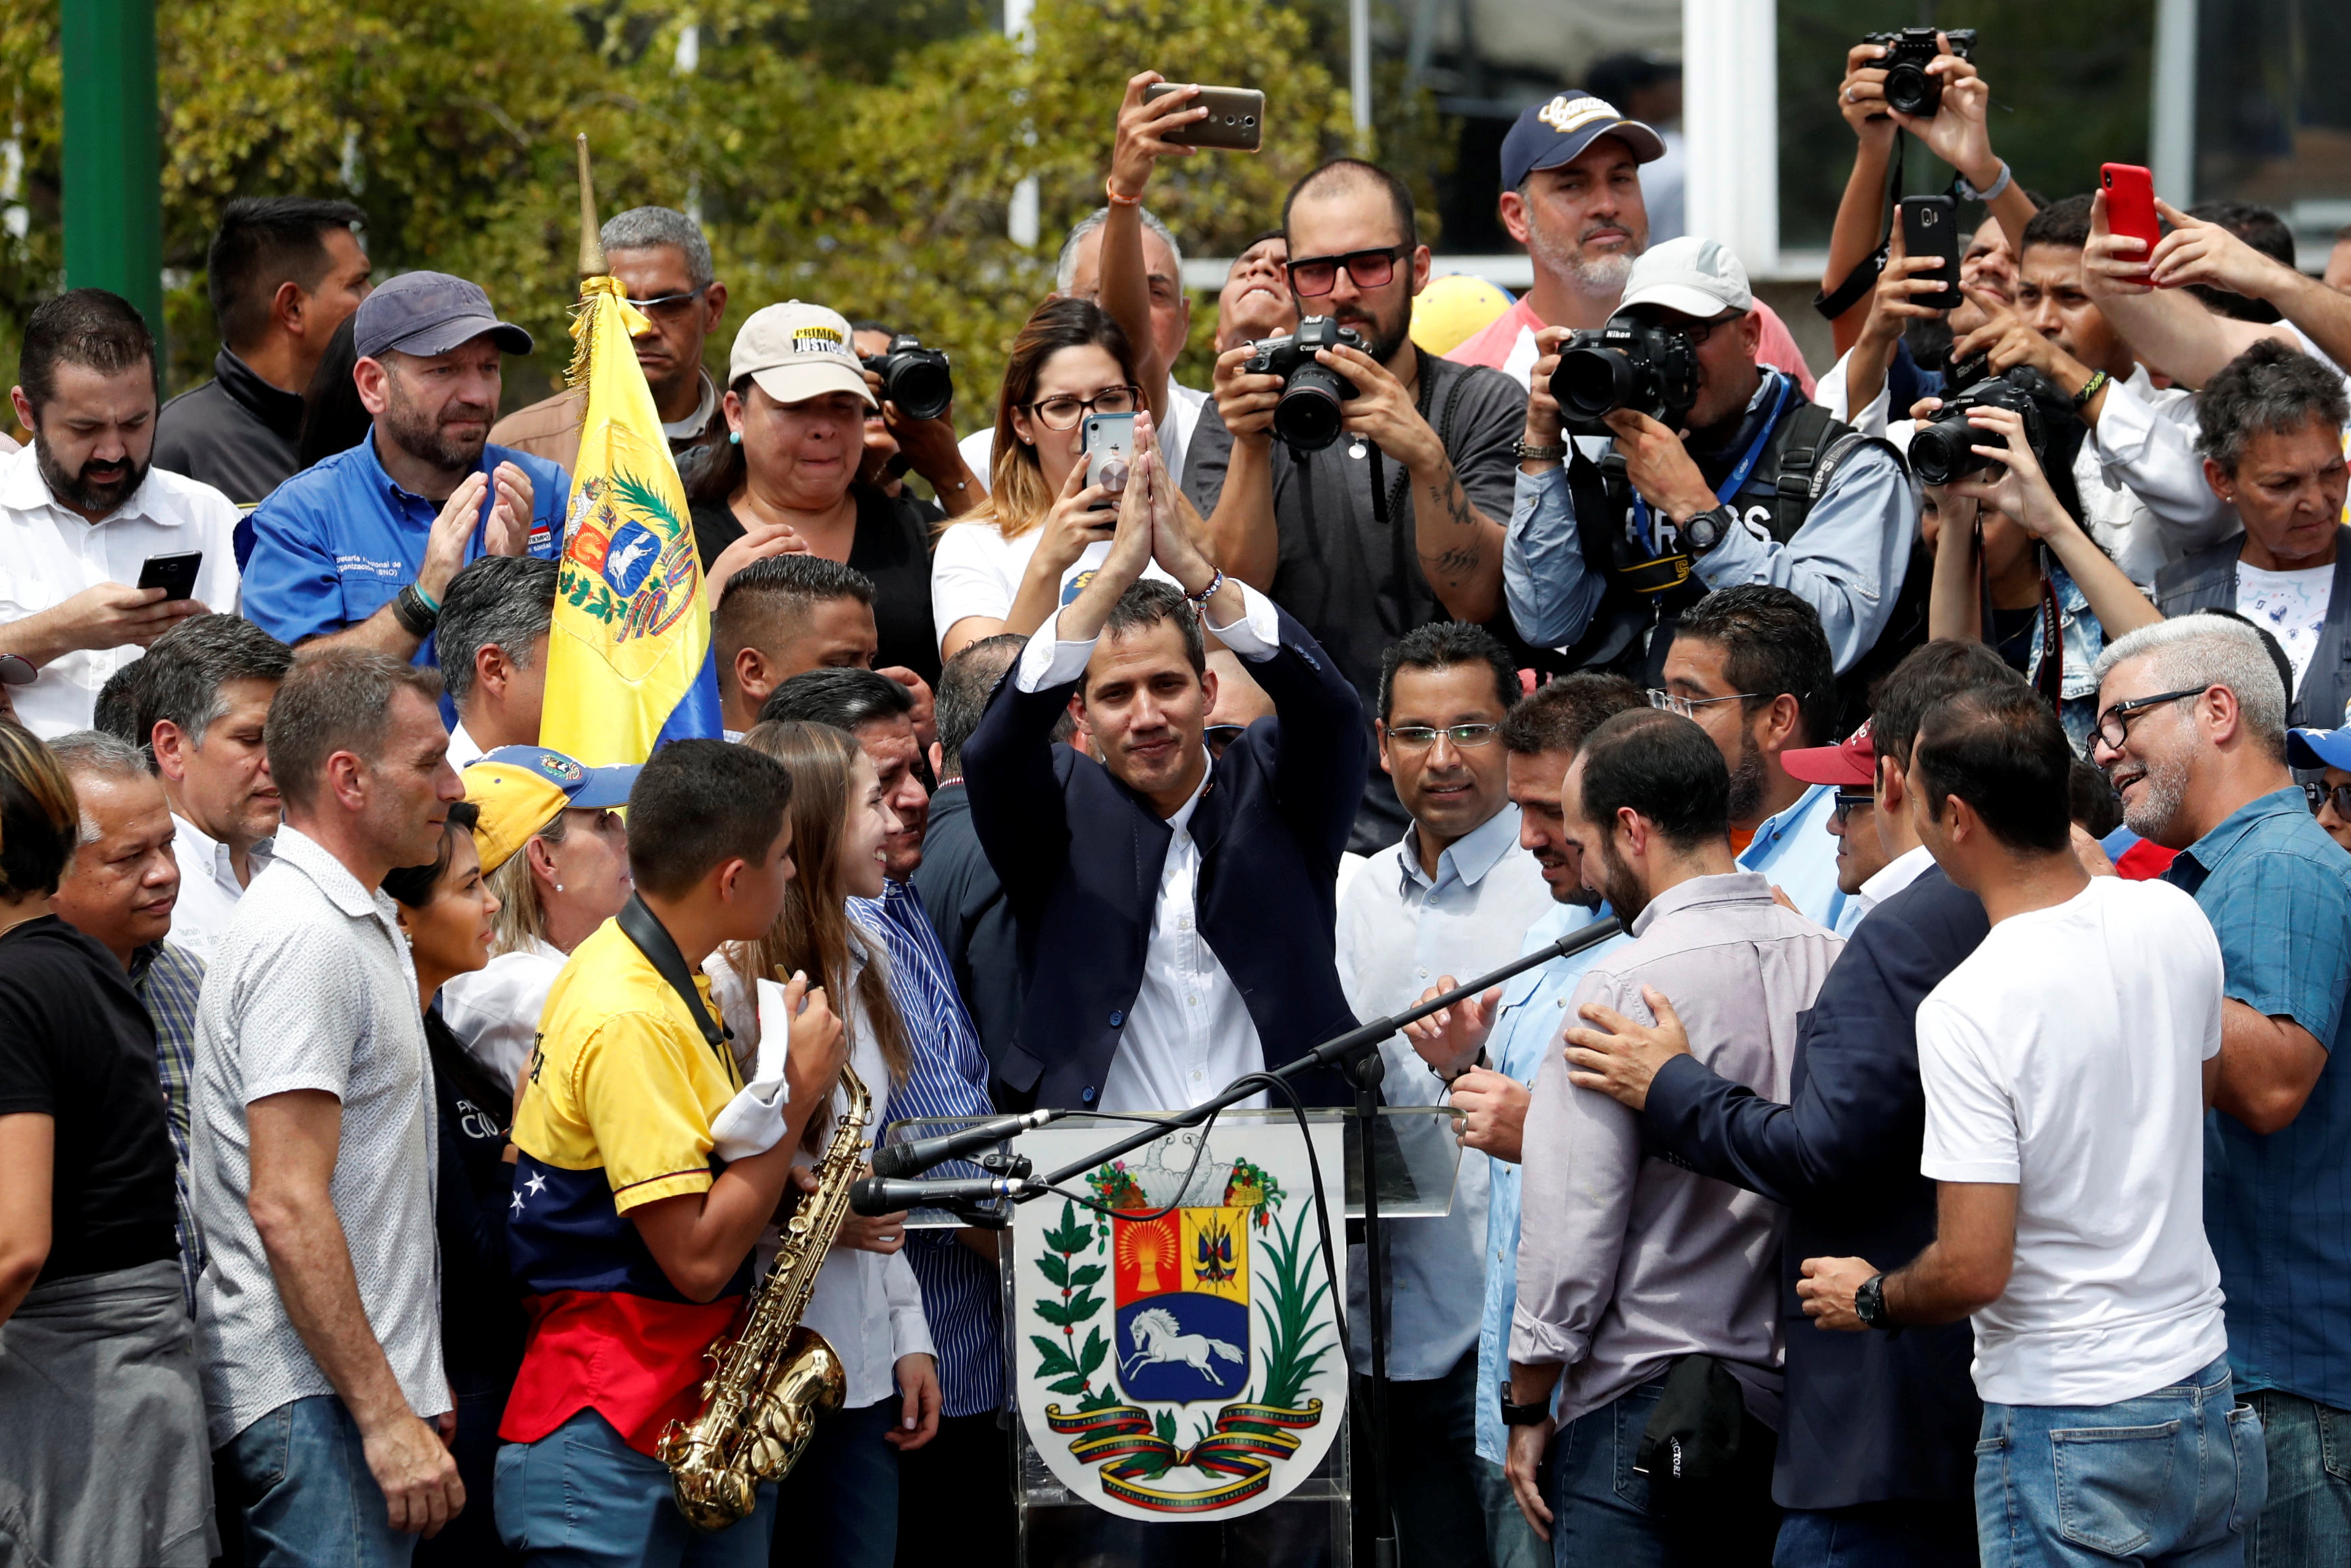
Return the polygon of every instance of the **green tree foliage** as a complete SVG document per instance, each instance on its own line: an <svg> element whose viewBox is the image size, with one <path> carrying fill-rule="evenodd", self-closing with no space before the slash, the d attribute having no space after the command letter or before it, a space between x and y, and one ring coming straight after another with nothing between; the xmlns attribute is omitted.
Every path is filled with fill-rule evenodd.
<svg viewBox="0 0 2351 1568"><path fill-rule="evenodd" d="M710 353L721 372L733 326L758 306L797 297L914 330L955 357L965 425L986 422L1005 346L1050 283L1054 250L1069 224L1099 203L1114 111L1125 76L1148 65L1179 79L1263 84L1270 98L1266 149L1256 157L1204 152L1162 172L1149 200L1196 254L1226 254L1276 220L1282 191L1349 137L1345 96L1316 55L1312 15L1270 0L1040 0L1032 52L1004 37L969 0L712 0L695 7L619 0L213 0L159 9L171 390L205 379L217 340L204 290L204 248L222 206L239 194L304 193L350 198L363 207L377 276L426 267L472 277L541 341L535 361L508 374L509 407L545 394L568 360L578 225L570 138L590 135L603 214L643 204L700 207L735 302ZM0 13L0 70L10 83L25 235L0 231L0 371L11 372L22 319L60 284L57 9L23 5ZM1025 173L1040 180L1041 241L1031 252L1006 237L1011 193ZM680 69L680 34L696 28L697 67ZM1213 323L1206 308L1195 323L1194 372Z"/></svg>

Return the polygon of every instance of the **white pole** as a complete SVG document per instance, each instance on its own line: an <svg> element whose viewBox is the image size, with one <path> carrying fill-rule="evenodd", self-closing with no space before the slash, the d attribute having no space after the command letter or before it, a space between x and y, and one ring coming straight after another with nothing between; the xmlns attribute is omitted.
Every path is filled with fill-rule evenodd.
<svg viewBox="0 0 2351 1568"><path fill-rule="evenodd" d="M1033 249L1040 240L1040 193L1037 177L1031 173L1019 180L1012 192L1008 212L1008 233L1013 243L1024 249ZM1005 34L1016 40L1023 55L1033 57L1036 38L1032 23L1033 0L1005 0ZM1023 121L1024 142L1032 146L1035 141L1034 123ZM1025 103L1026 91L1014 92L1015 103Z"/></svg>
<svg viewBox="0 0 2351 1568"><path fill-rule="evenodd" d="M2156 193L2177 207L2185 208L2194 201L2195 171L2197 53L2199 25L2197 0L2159 0L2156 22L2156 41L2150 109L2150 162Z"/></svg>
<svg viewBox="0 0 2351 1568"><path fill-rule="evenodd" d="M1373 96L1372 77L1372 39L1368 0L1349 0L1350 98L1358 152L1368 152L1371 141Z"/></svg>
<svg viewBox="0 0 2351 1568"><path fill-rule="evenodd" d="M1779 221L1776 46L1776 0L1683 0L1685 109L1685 141L1687 161L1686 225L1687 234L1716 239L1730 246L1752 277L1771 276L1778 267Z"/></svg>

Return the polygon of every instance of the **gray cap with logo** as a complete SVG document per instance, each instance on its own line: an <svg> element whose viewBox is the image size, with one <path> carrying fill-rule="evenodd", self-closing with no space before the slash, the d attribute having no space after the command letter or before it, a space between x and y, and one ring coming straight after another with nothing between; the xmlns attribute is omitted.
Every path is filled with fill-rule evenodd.
<svg viewBox="0 0 2351 1568"><path fill-rule="evenodd" d="M424 358L442 354L486 333L502 351L519 354L531 352L534 340L523 328L498 319L486 292L474 282L443 273L422 271L398 275L377 287L360 305L354 319L354 349L360 358L377 358L392 350Z"/></svg>

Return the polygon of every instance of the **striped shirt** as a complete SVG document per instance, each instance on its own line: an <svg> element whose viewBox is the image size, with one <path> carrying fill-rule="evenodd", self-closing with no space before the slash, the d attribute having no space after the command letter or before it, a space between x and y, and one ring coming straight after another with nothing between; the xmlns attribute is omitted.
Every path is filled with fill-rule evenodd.
<svg viewBox="0 0 2351 1568"><path fill-rule="evenodd" d="M132 958L131 984L153 1022L157 1044L157 1068L167 1099L167 1124L173 1153L175 1212L184 1296L192 1317L194 1312L195 1284L204 1264L203 1239L194 1214L190 1180L191 1117L198 999L204 974L203 960L175 943L157 942L137 950Z"/></svg>
<svg viewBox="0 0 2351 1568"><path fill-rule="evenodd" d="M987 1088L987 1061L964 1003L957 994L945 952L914 887L893 880L880 900L848 899L852 917L887 948L892 997L908 1030L914 1054L910 1077L890 1094L892 1118L985 1117L995 1111ZM996 1269L957 1241L952 1229L909 1230L904 1250L921 1287L925 1316L938 1351L944 1416L955 1417L1000 1409L1006 1396L1000 1291ZM981 1175L942 1168L936 1175Z"/></svg>

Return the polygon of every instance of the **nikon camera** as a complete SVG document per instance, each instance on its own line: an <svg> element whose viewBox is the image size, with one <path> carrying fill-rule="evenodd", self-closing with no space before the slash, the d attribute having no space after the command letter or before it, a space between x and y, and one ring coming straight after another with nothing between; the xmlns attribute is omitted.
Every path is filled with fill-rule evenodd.
<svg viewBox="0 0 2351 1568"><path fill-rule="evenodd" d="M925 421L941 417L950 407L954 391L947 356L943 351L925 349L915 335L901 333L893 338L883 354L862 358L862 365L882 376L883 400L896 404L901 413L913 420Z"/></svg>
<svg viewBox="0 0 2351 1568"><path fill-rule="evenodd" d="M1687 332L1621 311L1599 329L1577 331L1563 347L1550 384L1567 430L1576 434L1613 435L1603 416L1620 408L1631 409L1679 430L1697 399L1698 370L1696 348Z"/></svg>
<svg viewBox="0 0 2351 1568"><path fill-rule="evenodd" d="M1909 463L1921 482L1939 486L1997 463L1973 451L1977 445L2006 447L2006 439L1997 432L1971 425L1967 413L1975 407L2001 407L2017 413L2022 420L2028 447L2046 468L2051 425L2055 410L2070 405L2038 372L2021 365L2000 376L1980 380L1946 402L1932 421L1917 428L1908 450Z"/></svg>
<svg viewBox="0 0 2351 1568"><path fill-rule="evenodd" d="M1310 316L1302 319L1295 334L1259 340L1243 368L1244 373L1279 375L1284 382L1272 416L1272 432L1299 455L1329 447L1341 433L1342 403L1359 395L1351 380L1315 360L1316 351L1345 346L1368 353L1368 344L1362 335L1328 317Z"/></svg>
<svg viewBox="0 0 2351 1568"><path fill-rule="evenodd" d="M1913 118L1931 118L1938 110L1943 89L1942 78L1929 74L1926 68L1939 53L1935 26L1914 26L1893 32L1867 34L1863 42L1887 47L1888 54L1878 62L1887 73L1882 88L1887 107ZM1954 56L1970 59L1978 37L1975 29L1943 29Z"/></svg>

